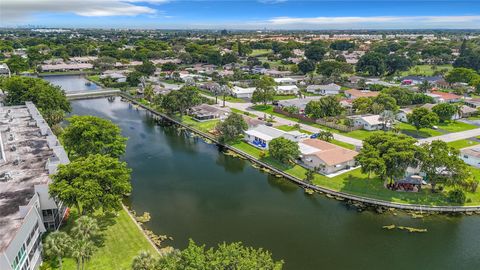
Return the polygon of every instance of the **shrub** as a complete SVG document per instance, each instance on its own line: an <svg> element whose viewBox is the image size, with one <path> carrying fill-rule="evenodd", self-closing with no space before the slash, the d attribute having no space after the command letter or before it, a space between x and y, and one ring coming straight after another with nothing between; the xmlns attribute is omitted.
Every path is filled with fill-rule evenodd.
<svg viewBox="0 0 480 270"><path fill-rule="evenodd" d="M466 196L464 192L460 189L457 188L448 192L448 200L451 202L460 204L464 204L466 200Z"/></svg>

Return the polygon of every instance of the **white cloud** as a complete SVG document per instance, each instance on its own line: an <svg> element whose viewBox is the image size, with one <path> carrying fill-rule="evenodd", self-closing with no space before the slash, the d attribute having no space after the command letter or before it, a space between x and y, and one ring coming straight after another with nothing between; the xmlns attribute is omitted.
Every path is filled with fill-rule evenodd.
<svg viewBox="0 0 480 270"><path fill-rule="evenodd" d="M390 28L426 28L430 27L451 28L459 28L463 27L468 28L480 28L480 15L467 15L463 16L383 16L361 17L312 17L308 18L292 17L276 17L269 20L267 22L271 27L290 28L299 28L303 27L312 28L316 27L319 28L337 28L341 27L348 28Z"/></svg>
<svg viewBox="0 0 480 270"><path fill-rule="evenodd" d="M2 23L5 22L26 20L32 15L46 13L71 13L83 16L133 16L143 14L155 14L156 10L145 5L145 3L158 4L168 2L168 0L0 0L0 15Z"/></svg>

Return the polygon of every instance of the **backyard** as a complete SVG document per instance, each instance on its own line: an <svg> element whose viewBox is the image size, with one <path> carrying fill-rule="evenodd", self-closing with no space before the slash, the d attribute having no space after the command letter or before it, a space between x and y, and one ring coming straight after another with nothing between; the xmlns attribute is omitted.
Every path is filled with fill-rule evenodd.
<svg viewBox="0 0 480 270"><path fill-rule="evenodd" d="M102 237L96 243L97 248L92 257L86 265L86 269L105 270L117 269L124 270L130 269L133 258L142 251L148 251L153 254L157 253L156 249L149 242L135 223L130 217L126 210L123 209L114 214L95 214L102 232ZM64 259L63 269L70 270L76 269L76 263L72 258ZM73 222L76 218L75 213L72 213L68 221L60 230L68 232L72 228ZM47 262L43 269L59 269Z"/></svg>
<svg viewBox="0 0 480 270"><path fill-rule="evenodd" d="M449 70L453 69L452 65L446 64L448 65L437 65L434 69L432 65L416 65L412 67L407 71L405 71L401 72L401 76L415 75L424 76L431 76L433 75L435 71L439 71L443 69L445 69Z"/></svg>

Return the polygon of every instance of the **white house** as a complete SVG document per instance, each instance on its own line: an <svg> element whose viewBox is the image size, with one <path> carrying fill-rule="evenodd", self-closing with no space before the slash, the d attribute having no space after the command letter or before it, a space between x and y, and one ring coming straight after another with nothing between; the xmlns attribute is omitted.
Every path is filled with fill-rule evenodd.
<svg viewBox="0 0 480 270"><path fill-rule="evenodd" d="M11 75L10 69L9 69L8 65L4 63L0 63L0 76L5 76L10 77Z"/></svg>
<svg viewBox="0 0 480 270"><path fill-rule="evenodd" d="M251 98L253 94L253 92L257 89L254 87L249 87L245 88L243 87L235 86L230 90L232 91L232 95L238 98Z"/></svg>
<svg viewBox="0 0 480 270"><path fill-rule="evenodd" d="M352 117L354 126L356 127L361 126L363 129L371 131L375 130L379 130L383 128L384 127L384 123L380 120L382 116L378 115L367 115L363 116L356 116Z"/></svg>
<svg viewBox="0 0 480 270"><path fill-rule="evenodd" d="M400 121L405 123L409 121L408 120L407 115L409 114L414 110L411 108L401 108L403 109L399 109L399 111L396 115L396 120Z"/></svg>
<svg viewBox="0 0 480 270"><path fill-rule="evenodd" d="M355 157L358 153L355 151L351 150L317 139L306 139L299 143L299 149L301 153L300 159L301 161L301 165L311 169L317 169L319 172L327 175L341 171L355 166Z"/></svg>
<svg viewBox="0 0 480 270"><path fill-rule="evenodd" d="M261 149L268 149L268 144L269 146L270 141L276 138L283 137L292 141L297 142L308 137L308 135L297 131L290 131L288 132L264 125L259 125L246 131L244 137L245 141Z"/></svg>
<svg viewBox="0 0 480 270"><path fill-rule="evenodd" d="M478 145L474 145L476 146L472 146L464 148L460 150L460 156L463 161L468 164L475 167L480 168L480 146Z"/></svg>
<svg viewBox="0 0 480 270"><path fill-rule="evenodd" d="M274 78L274 80L277 84L282 85L295 85L297 82L297 80L287 77L283 78Z"/></svg>
<svg viewBox="0 0 480 270"><path fill-rule="evenodd" d="M298 94L299 90L299 88L295 85L280 85L276 87L276 90L277 94L284 95L294 95Z"/></svg>
<svg viewBox="0 0 480 270"><path fill-rule="evenodd" d="M329 83L331 84L323 85L311 85L307 86L306 91L310 93L318 94L323 95L338 95L341 88L342 87L334 83Z"/></svg>

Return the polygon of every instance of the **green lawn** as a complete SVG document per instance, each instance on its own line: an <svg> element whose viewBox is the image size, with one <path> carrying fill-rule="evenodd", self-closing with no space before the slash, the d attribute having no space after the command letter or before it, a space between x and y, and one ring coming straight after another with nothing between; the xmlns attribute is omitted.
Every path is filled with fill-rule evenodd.
<svg viewBox="0 0 480 270"><path fill-rule="evenodd" d="M475 141L464 139L463 140L459 140L447 143L448 145L457 149L461 149L466 147L473 146L478 144L480 143Z"/></svg>
<svg viewBox="0 0 480 270"><path fill-rule="evenodd" d="M182 123L200 130L201 131L205 132L209 132L214 129L217 124L219 121L218 119L214 120L210 120L201 122L194 120L191 116L183 115L181 121Z"/></svg>
<svg viewBox="0 0 480 270"><path fill-rule="evenodd" d="M402 76L414 75L431 76L434 74L434 70L432 69L432 65L416 65L411 68L407 71L402 72L401 75ZM453 69L452 65L438 65L437 67L436 65L436 70L448 69L449 70Z"/></svg>
<svg viewBox="0 0 480 270"><path fill-rule="evenodd" d="M155 249L145 237L125 210L121 209L116 217L115 215L98 216L99 225L103 230L101 240L97 245L98 248L91 259L86 265L86 269L105 270L110 270L114 269L125 270L130 269L133 258L142 251L148 251L153 254L158 253ZM76 264L73 259L64 259L63 269L68 270L72 270L76 269ZM71 228L74 215L72 214L67 224L60 230L67 231ZM47 269L57 269L53 267Z"/></svg>
<svg viewBox="0 0 480 270"><path fill-rule="evenodd" d="M253 49L251 53L250 52L249 56L257 57L262 55L266 55L267 54L272 53L272 50L268 49Z"/></svg>
<svg viewBox="0 0 480 270"><path fill-rule="evenodd" d="M359 168L354 170L331 178L318 174L315 175L314 184L337 191L341 191L346 193L399 203L411 203L429 205L447 205L451 204L447 199L445 195L449 188L445 188L445 192L432 194L430 190L423 190L417 193L399 192L389 190L384 187L381 180L374 176L369 179L367 175L363 174ZM298 165L284 165L272 159L266 154L261 160L287 173L300 179L305 179L306 169ZM253 156L259 158L262 151L243 141L239 141L232 144L232 146ZM472 193L466 191L467 201L466 205L478 205L480 202L480 192ZM472 171L476 176L480 177L480 170L472 167Z"/></svg>
<svg viewBox="0 0 480 270"><path fill-rule="evenodd" d="M404 133L408 135L414 135L419 136L424 138L442 135L443 133L437 130L426 128L421 129L417 131L415 127L413 125L406 123L400 122L396 124L396 127L399 128L402 133Z"/></svg>
<svg viewBox="0 0 480 270"><path fill-rule="evenodd" d="M456 121L450 121L443 123L439 123L437 126L441 129L450 132L457 132L469 130L478 128L477 126L462 122Z"/></svg>

